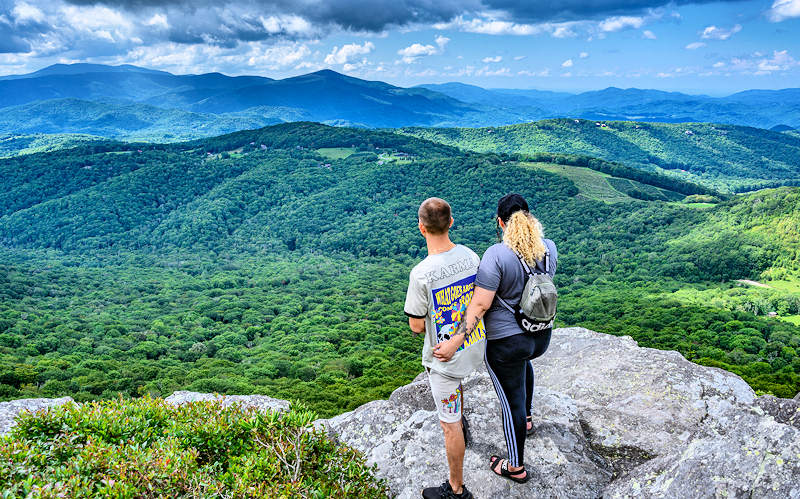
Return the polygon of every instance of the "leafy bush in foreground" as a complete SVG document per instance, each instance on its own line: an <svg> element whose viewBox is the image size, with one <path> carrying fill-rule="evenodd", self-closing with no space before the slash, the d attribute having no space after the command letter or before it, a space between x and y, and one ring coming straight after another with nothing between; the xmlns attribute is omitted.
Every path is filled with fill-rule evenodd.
<svg viewBox="0 0 800 499"><path fill-rule="evenodd" d="M118 399L77 405L71 404L32 414L21 414L10 435L0 440L0 482L7 497L386 497L387 491L384 483L374 477L374 468L367 467L358 452L332 441L312 426L314 414L299 407L284 413L264 413L236 406L224 407L220 402L201 402L174 407L159 399L146 397L135 400Z"/></svg>

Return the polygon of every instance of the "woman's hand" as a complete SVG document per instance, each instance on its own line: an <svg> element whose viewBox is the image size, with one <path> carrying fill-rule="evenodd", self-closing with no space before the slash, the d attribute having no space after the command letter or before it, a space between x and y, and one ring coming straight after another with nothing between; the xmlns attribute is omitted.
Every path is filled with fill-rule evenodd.
<svg viewBox="0 0 800 499"><path fill-rule="evenodd" d="M450 361L457 350L463 343L464 339L464 335L458 335L443 342L439 343L433 347L433 354L436 359L442 362L446 362Z"/></svg>

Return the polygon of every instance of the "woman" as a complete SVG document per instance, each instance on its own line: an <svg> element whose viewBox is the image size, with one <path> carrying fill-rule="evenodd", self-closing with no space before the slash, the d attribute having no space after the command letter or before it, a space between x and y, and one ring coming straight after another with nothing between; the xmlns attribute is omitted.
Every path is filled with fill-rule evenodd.
<svg viewBox="0 0 800 499"><path fill-rule="evenodd" d="M528 204L520 194L509 194L498 200L497 223L503 233L502 242L492 246L483 254L476 278L474 294L461 326L470 333L483 317L487 339L485 356L486 366L500 401L503 423L503 429L509 455L507 459L491 456L490 467L494 473L518 483L526 483L530 477L523 464L525 437L532 432L531 408L535 374L529 361L541 355L548 349L553 323L542 325L540 330L532 333L523 331L517 323L514 314L506 305L513 307L519 303L527 278L520 259L524 258L532 272L547 273L552 277L555 273L557 262L557 248L551 240L543 238L542 225L529 212Z"/></svg>

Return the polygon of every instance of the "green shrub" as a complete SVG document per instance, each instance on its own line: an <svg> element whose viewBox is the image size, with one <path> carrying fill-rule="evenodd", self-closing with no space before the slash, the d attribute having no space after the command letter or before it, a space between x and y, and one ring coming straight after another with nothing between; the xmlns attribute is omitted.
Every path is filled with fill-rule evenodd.
<svg viewBox="0 0 800 499"><path fill-rule="evenodd" d="M362 456L356 451L331 440L311 424L316 415L301 407L294 407L288 412L261 412L236 406L224 407L220 402L200 402L174 407L159 399L145 397L134 400L120 399L88 403L83 405L70 404L36 413L23 413L9 435L0 440L0 479L5 497L367 497L385 497L388 493L385 483L375 477L375 468L366 466Z"/></svg>

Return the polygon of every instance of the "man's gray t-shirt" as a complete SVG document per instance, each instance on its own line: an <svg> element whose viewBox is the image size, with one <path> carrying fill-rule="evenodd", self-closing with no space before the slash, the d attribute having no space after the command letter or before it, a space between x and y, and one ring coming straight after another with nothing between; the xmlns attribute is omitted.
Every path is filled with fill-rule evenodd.
<svg viewBox="0 0 800 499"><path fill-rule="evenodd" d="M485 345L485 332L482 321L458 350L449 362L441 362L433 357L432 346L448 339L461 320L474 292L474 282L480 259L473 251L462 245L457 245L449 251L429 256L412 269L404 309L407 316L418 318L425 318L425 336L422 355L422 365L445 375L455 378L463 378L482 362Z"/></svg>
<svg viewBox="0 0 800 499"><path fill-rule="evenodd" d="M517 323L513 313L501 304L497 297L503 298L512 308L518 305L524 288L527 277L518 258L512 249L502 242L488 248L482 258L475 282L476 286L492 291L497 291L491 306L484 317L487 340L496 340L524 332ZM556 271L558 255L556 246L552 240L544 239L545 245L549 251L548 264L545 270L544 258L530 269L534 272L547 272L552 278Z"/></svg>

